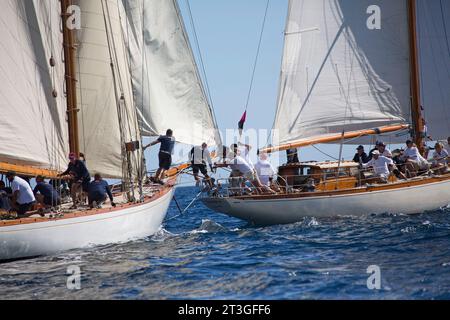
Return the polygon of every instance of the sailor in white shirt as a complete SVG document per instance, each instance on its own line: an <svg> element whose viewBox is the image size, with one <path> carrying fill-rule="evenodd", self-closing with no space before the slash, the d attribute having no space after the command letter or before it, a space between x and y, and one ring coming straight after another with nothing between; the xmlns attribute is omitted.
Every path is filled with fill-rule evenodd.
<svg viewBox="0 0 450 320"><path fill-rule="evenodd" d="M380 153L380 155L389 158L393 159L391 158L393 157L391 152L386 146L383 142L379 142L378 146L378 150Z"/></svg>
<svg viewBox="0 0 450 320"><path fill-rule="evenodd" d="M224 164L217 164L217 167L224 167L229 166L232 171L230 175L230 180L231 190L239 191L245 187L245 180L249 181L255 187L257 191L262 190L266 190L259 180L253 167L240 155L240 151L238 150L237 145L233 145L232 148L233 152L229 156L230 159L228 163Z"/></svg>
<svg viewBox="0 0 450 320"><path fill-rule="evenodd" d="M450 137L448 137L446 147L445 148L446 150L449 154L450 156Z"/></svg>
<svg viewBox="0 0 450 320"><path fill-rule="evenodd" d="M448 171L448 166L449 154L444 148L442 143L437 143L435 146L435 150L433 154L433 161L432 168L436 173L441 174L442 174Z"/></svg>
<svg viewBox="0 0 450 320"><path fill-rule="evenodd" d="M379 178L384 182L386 182L394 166L394 163L392 159L382 156L381 156L379 151L377 150L376 150L372 152L373 158L367 163L366 164L362 164L362 167L365 168L373 167L375 177Z"/></svg>
<svg viewBox="0 0 450 320"><path fill-rule="evenodd" d="M270 187L271 183L271 181L276 173L275 169L274 168L270 162L268 161L268 157L266 153L260 153L258 162L255 165L255 169L261 183L265 186Z"/></svg>
<svg viewBox="0 0 450 320"><path fill-rule="evenodd" d="M421 155L418 149L415 145L410 139L406 143L407 147L400 159L405 161L407 165L407 169L414 175L416 171L423 170L429 170L430 167L428 161L424 158Z"/></svg>
<svg viewBox="0 0 450 320"><path fill-rule="evenodd" d="M28 183L23 178L17 177L15 172L9 172L7 175L8 180L10 181L13 194L12 203L13 207L17 212L19 217L23 217L27 212L31 210L36 201L33 191Z"/></svg>
<svg viewBox="0 0 450 320"><path fill-rule="evenodd" d="M233 171L237 171L241 173L241 175L245 177L246 179L251 181L255 179L254 171L250 164L242 157L240 155L236 155L234 159L232 159L229 165L229 166Z"/></svg>
<svg viewBox="0 0 450 320"><path fill-rule="evenodd" d="M250 166L254 169L254 165L250 157L250 152L252 148L250 145L246 144L239 143L238 145L238 149L240 153L240 156L242 156Z"/></svg>

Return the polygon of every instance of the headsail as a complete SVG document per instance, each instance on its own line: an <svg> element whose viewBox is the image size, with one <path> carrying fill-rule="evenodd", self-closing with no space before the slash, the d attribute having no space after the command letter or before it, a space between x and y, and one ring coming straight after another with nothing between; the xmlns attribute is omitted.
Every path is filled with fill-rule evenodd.
<svg viewBox="0 0 450 320"><path fill-rule="evenodd" d="M274 129L278 130L280 143L287 143L298 140L330 135L350 131L362 130L384 126L408 124L410 120L410 72L407 1L377 0L334 0L328 1L306 0L291 0L289 8L277 114ZM381 29L371 28L368 22L373 14L369 9L376 5L381 11ZM404 141L403 136L398 141ZM394 137L390 142L396 142Z"/></svg>
<svg viewBox="0 0 450 320"><path fill-rule="evenodd" d="M140 140L136 114L134 104L131 75L129 66L128 53L125 45L126 39L121 23L121 19L126 19L126 13L120 1L112 0L78 0L77 4L81 7L82 21L82 27L77 36L79 42L77 62L79 70L78 75L78 100L80 111L79 115L80 127L80 149L86 154L87 164L91 172L100 173L109 178L122 178L126 168L122 168L124 161L124 144L127 142ZM136 167L141 160L136 155L133 166Z"/></svg>
<svg viewBox="0 0 450 320"><path fill-rule="evenodd" d="M446 139L450 134L450 21L447 20L450 16L450 5L448 1L434 0L421 0L417 1L419 44L422 105L424 108L424 116L427 121L428 133L434 139Z"/></svg>
<svg viewBox="0 0 450 320"><path fill-rule="evenodd" d="M172 128L178 141L187 144L199 144L206 141L209 145L220 144L220 140L217 136L217 125L205 94L182 18L176 0L122 0L128 14L127 32L130 36L130 48L131 52L133 81L139 118L143 136L153 136L165 133L168 128Z"/></svg>
<svg viewBox="0 0 450 320"><path fill-rule="evenodd" d="M68 137L66 121L66 100L64 96L64 64L62 60L62 35L60 31L61 15L60 5L57 1L24 0L12 0L2 2L2 8L0 12L0 81L0 108L1 112L0 121L0 134L2 138L0 145L0 162L6 162L59 170L66 166L66 158L68 151ZM53 55L56 66L51 67L50 61ZM57 94L56 99L53 95L54 90Z"/></svg>

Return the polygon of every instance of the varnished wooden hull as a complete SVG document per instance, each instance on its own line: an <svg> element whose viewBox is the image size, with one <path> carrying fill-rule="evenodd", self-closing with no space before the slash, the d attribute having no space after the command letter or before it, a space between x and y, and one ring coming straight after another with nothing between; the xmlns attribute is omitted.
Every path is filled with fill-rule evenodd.
<svg viewBox="0 0 450 320"><path fill-rule="evenodd" d="M301 195L256 196L232 198L211 198L203 199L204 204L212 209L257 225L269 225L294 223L300 221L305 217L361 216L371 214L392 213L413 214L422 213L429 210L435 210L450 204L450 177L393 185L389 185L365 189L357 189L338 192L332 192L320 194L316 193Z"/></svg>

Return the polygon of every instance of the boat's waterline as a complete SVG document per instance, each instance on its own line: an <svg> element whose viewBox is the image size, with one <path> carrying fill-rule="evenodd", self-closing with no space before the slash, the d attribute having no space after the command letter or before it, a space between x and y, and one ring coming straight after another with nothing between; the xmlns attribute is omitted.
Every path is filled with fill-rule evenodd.
<svg viewBox="0 0 450 320"><path fill-rule="evenodd" d="M63 251L77 248L123 242L147 237L157 233L165 217L175 189L171 188L155 200L119 210L98 214L72 218L0 227L0 261L52 254Z"/></svg>
<svg viewBox="0 0 450 320"><path fill-rule="evenodd" d="M394 213L415 214L437 209L446 206L450 203L450 179L438 182L387 190L371 191L360 193L298 198L247 199L227 198L207 198L203 199L204 204L213 210L259 225L289 224L301 221L305 217L361 216L369 214Z"/></svg>

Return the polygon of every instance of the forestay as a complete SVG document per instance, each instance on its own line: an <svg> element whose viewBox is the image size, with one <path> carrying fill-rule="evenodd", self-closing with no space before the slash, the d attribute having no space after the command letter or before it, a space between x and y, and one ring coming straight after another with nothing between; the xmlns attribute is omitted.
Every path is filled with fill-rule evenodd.
<svg viewBox="0 0 450 320"><path fill-rule="evenodd" d="M65 166L68 149L68 136L66 120L66 100L64 94L64 63L62 59L62 34L60 30L61 14L60 5L57 1L23 0L2 1L2 8L0 12L0 84L0 108L1 112L0 121L0 134L2 138L0 145L0 161L59 170ZM51 68L50 59L53 55L55 62L55 66ZM54 90L57 94L56 99L53 95Z"/></svg>
<svg viewBox="0 0 450 320"><path fill-rule="evenodd" d="M406 124L410 122L410 58L408 35L407 1L377 0L345 0L337 1L291 0L286 30L278 106L274 129L278 130L280 143L287 143L298 140L339 133L366 129L389 125ZM389 142L402 142L406 137L393 137ZM378 8L380 9L381 29L377 29Z"/></svg>
<svg viewBox="0 0 450 320"><path fill-rule="evenodd" d="M173 129L176 137L179 142L187 144L199 144L206 142L211 145L220 144L220 140L217 136L217 126L211 109L205 94L182 18L176 0L122 0L128 14L127 28L132 66L133 83L142 135L149 136L163 135L168 128Z"/></svg>

